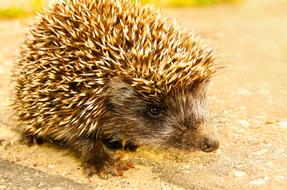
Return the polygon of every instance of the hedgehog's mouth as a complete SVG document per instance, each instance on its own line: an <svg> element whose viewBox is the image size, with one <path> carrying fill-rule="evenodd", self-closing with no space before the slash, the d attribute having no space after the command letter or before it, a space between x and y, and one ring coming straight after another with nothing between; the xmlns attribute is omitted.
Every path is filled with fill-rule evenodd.
<svg viewBox="0 0 287 190"><path fill-rule="evenodd" d="M182 135L181 135L176 138L174 137L169 139L165 145L164 146L164 147L169 148L173 148L181 150L192 151L200 150L201 151L208 152L212 152L218 149L220 145L219 141L217 139L203 135L198 136L192 135L193 137L190 136L190 134L186 133Z"/></svg>

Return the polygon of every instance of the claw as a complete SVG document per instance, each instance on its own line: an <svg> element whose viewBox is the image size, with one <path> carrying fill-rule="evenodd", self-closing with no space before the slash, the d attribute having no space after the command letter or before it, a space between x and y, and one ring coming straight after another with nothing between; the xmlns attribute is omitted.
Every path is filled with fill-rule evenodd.
<svg viewBox="0 0 287 190"><path fill-rule="evenodd" d="M111 172L112 175L115 176L123 176L123 174L122 170L121 170L118 168L114 168Z"/></svg>
<svg viewBox="0 0 287 190"><path fill-rule="evenodd" d="M98 162L97 162L93 164L88 164L86 163L84 167L85 173L86 173L88 177L90 177L94 174L97 174L100 178L105 179L107 179L109 174L113 176L123 176L123 171L125 171L131 168L135 168L134 167L133 163L121 160L122 155L116 155L112 157L114 158L104 161L102 161L100 165Z"/></svg>

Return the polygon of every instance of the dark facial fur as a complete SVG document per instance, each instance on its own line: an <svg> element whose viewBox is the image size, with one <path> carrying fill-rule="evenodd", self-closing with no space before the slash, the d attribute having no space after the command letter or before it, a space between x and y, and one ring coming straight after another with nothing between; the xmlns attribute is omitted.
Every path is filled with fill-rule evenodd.
<svg viewBox="0 0 287 190"><path fill-rule="evenodd" d="M108 106L108 110L105 115L105 122L101 132L104 136L112 141L117 141L122 140L139 145L146 145L159 148L175 148L189 150L194 150L199 149L208 152L217 149L219 145L218 141L210 137L211 134L207 134L210 129L206 112L205 97L205 92L199 93L200 92L195 93L191 90L178 90L172 91L168 94L156 99L153 97L147 97L134 91L131 87L120 82L111 83L111 94Z"/></svg>

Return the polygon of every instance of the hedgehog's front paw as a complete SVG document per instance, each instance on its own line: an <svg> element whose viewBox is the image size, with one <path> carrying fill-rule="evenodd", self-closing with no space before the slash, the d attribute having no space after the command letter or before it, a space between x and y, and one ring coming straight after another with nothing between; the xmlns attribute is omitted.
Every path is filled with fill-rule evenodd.
<svg viewBox="0 0 287 190"><path fill-rule="evenodd" d="M134 167L132 163L130 162L121 160L121 157L123 156L117 155L111 157L107 155L103 156L105 157L98 157L93 160L86 161L83 165L84 169L85 172L88 177L90 177L94 174L97 174L100 178L107 179L109 174L110 174L113 176L122 176L124 171Z"/></svg>

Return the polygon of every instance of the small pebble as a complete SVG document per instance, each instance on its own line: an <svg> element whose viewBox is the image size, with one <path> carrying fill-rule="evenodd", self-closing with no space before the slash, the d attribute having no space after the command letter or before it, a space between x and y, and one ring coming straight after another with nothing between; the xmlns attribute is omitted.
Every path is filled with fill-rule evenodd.
<svg viewBox="0 0 287 190"><path fill-rule="evenodd" d="M264 177L256 179L257 180L253 180L249 183L252 185L254 185L259 186L264 184L270 179L268 177L264 176Z"/></svg>
<svg viewBox="0 0 287 190"><path fill-rule="evenodd" d="M247 175L248 174L244 171L240 171L238 170L234 172L234 176L239 177L243 177Z"/></svg>
<svg viewBox="0 0 287 190"><path fill-rule="evenodd" d="M281 128L287 128L287 120L284 120L277 122L277 126Z"/></svg>
<svg viewBox="0 0 287 190"><path fill-rule="evenodd" d="M242 119L240 120L237 121L237 122L240 126L245 127L249 127L250 126L250 122L246 120Z"/></svg>
<svg viewBox="0 0 287 190"><path fill-rule="evenodd" d="M55 168L55 165L51 164L50 165L49 163L48 168L53 169L51 168Z"/></svg>

